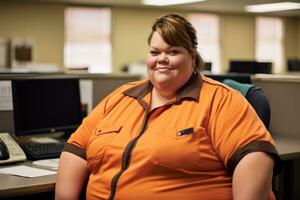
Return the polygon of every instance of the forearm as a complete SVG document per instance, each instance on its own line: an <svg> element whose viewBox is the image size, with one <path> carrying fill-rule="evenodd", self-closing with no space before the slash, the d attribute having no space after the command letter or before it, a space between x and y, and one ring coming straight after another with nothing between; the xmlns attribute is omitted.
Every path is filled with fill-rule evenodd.
<svg viewBox="0 0 300 200"><path fill-rule="evenodd" d="M242 159L236 167L233 176L233 194L234 200L267 200L271 190L272 184L272 178L274 161L269 156L262 152L255 152L247 155Z"/></svg>
<svg viewBox="0 0 300 200"><path fill-rule="evenodd" d="M77 156L67 152L63 152L61 156L58 171L56 182L55 193L55 199L58 200L74 200L79 199L79 196L82 190L82 188L87 178L88 172L86 166L86 161L81 158Z"/></svg>

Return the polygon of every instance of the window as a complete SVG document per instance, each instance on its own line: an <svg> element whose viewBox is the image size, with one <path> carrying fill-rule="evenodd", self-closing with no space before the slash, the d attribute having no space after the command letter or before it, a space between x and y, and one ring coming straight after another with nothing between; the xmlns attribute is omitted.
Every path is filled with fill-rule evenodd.
<svg viewBox="0 0 300 200"><path fill-rule="evenodd" d="M283 68L283 23L281 19L280 18L272 17L257 17L256 20L256 57L257 61L261 61L272 62L273 64L273 70L272 68L273 73L278 73L282 72Z"/></svg>
<svg viewBox="0 0 300 200"><path fill-rule="evenodd" d="M219 27L219 18L216 14L212 14L191 13L187 16L189 20L195 28L197 32L198 44L198 50L200 54L203 58L205 62L211 62L212 64L212 72L217 73L221 72L220 65L220 60Z"/></svg>
<svg viewBox="0 0 300 200"><path fill-rule="evenodd" d="M66 69L71 68L83 68L87 67L89 72L93 73L108 73L112 71L112 53L111 40L111 9L107 8L98 8L76 7L68 7L65 11L65 35L64 58L64 62Z"/></svg>

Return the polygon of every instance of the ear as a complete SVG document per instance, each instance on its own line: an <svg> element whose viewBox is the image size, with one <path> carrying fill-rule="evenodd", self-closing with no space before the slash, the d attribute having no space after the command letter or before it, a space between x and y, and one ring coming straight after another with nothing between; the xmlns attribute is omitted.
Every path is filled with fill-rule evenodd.
<svg viewBox="0 0 300 200"><path fill-rule="evenodd" d="M196 57L196 56L193 52L191 55L193 66L195 65Z"/></svg>

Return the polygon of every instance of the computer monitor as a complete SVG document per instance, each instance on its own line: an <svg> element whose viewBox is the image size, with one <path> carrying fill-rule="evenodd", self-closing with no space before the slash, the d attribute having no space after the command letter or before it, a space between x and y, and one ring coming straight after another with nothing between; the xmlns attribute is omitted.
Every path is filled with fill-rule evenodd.
<svg viewBox="0 0 300 200"><path fill-rule="evenodd" d="M204 71L210 71L211 73L212 69L212 63L210 62L205 62L204 65Z"/></svg>
<svg viewBox="0 0 300 200"><path fill-rule="evenodd" d="M13 111L15 128L15 136L25 136L35 134L62 132L68 133L75 130L81 122L82 118L79 83L79 79L75 78L44 78L38 79L18 79L12 80Z"/></svg>
<svg viewBox="0 0 300 200"><path fill-rule="evenodd" d="M272 72L272 63L270 62L266 62L248 61L238 61L232 60L234 61L230 61L229 72L241 73L245 73L256 74L256 73L271 74Z"/></svg>
<svg viewBox="0 0 300 200"><path fill-rule="evenodd" d="M288 65L288 71L291 72L295 71L299 72L300 70L300 59L294 58L296 59L288 59L287 63Z"/></svg>

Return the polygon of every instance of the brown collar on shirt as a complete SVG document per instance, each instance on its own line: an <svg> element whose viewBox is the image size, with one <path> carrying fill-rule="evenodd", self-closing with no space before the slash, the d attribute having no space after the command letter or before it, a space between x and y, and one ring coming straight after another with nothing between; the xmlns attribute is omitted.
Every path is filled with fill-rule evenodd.
<svg viewBox="0 0 300 200"><path fill-rule="evenodd" d="M197 74L193 74L190 78L177 92L176 98L176 102L178 102L183 99L186 98L191 98L196 101L200 100L199 99L199 94L202 84L202 80L201 75ZM141 99L152 90L153 86L149 79L148 81L145 82L127 90L122 93L124 94L133 97L137 99Z"/></svg>

